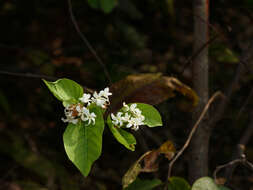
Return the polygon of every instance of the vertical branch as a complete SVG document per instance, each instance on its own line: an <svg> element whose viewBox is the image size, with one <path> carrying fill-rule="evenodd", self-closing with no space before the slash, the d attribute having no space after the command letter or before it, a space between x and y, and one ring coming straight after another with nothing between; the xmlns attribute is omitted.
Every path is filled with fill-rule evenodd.
<svg viewBox="0 0 253 190"><path fill-rule="evenodd" d="M191 183L200 177L207 175L208 171L208 155L209 139L211 131L208 125L206 117L200 124L200 125L192 139L190 146L189 172L189 176ZM208 101L209 94L208 79L208 46L203 49L193 61L192 69L193 77L193 87L199 96L200 99L198 107L195 110L192 116L194 122L198 119L205 105ZM193 49L194 53L204 45L209 40L208 37L209 36L208 25L209 0L194 0L193 4L194 18L194 40Z"/></svg>

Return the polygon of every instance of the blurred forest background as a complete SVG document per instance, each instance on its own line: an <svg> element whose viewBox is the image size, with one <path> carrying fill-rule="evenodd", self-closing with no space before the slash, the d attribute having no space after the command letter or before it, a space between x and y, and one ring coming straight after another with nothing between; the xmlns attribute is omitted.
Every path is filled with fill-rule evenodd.
<svg viewBox="0 0 253 190"><path fill-rule="evenodd" d="M109 85L103 66L97 62L94 56L83 42L75 29L69 13L69 6L67 1L54 0L32 1L5 0L0 2L0 108L0 189L20 190L45 189L77 190L81 189L116 190L121 188L121 178L130 166L146 151L158 147L168 139L172 140L178 150L183 145L192 127L191 114L183 97L179 94L175 97L163 102L156 106L163 116L164 126L147 130L143 127L136 135L138 143L135 152L130 152L117 143L106 128L104 135L102 156L95 163L89 176L85 179L78 170L68 159L65 153L62 138L65 126L61 119L63 115L63 107L50 93L42 82L41 77L54 80L58 78L69 78L91 89L100 90ZM161 73L167 76L173 76L192 87L191 63L189 60L193 54L193 13L191 1L157 0L118 0L112 10L108 7L104 9L93 7L85 0L72 0L72 6L80 29L94 48L106 67L113 83L118 81L130 74L147 73ZM240 57L253 41L253 0L221 0L219 1L210 1L210 21L209 28L211 41L209 45L209 59L210 63L209 74L210 95L218 90L225 91L235 76ZM209 157L210 163L210 176L218 164L223 164L231 160L237 144L253 121L253 75L246 70L252 70L253 66L248 64L247 68L241 76L240 81L236 87L228 107L212 132ZM253 190L253 174L246 167L237 167L230 184L235 190ZM173 176L179 176L187 178L187 151L176 163L173 170ZM249 135L245 152L249 161L253 161L253 142ZM168 162L164 160L157 175L162 179L166 179ZM153 174L141 174L145 177L152 178ZM218 174L224 176L224 171Z"/></svg>

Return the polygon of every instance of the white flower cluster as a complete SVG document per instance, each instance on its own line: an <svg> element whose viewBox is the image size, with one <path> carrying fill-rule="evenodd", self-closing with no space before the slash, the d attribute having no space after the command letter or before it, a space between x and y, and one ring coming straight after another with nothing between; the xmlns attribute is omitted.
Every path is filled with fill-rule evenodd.
<svg viewBox="0 0 253 190"><path fill-rule="evenodd" d="M98 94L96 91L93 93L93 97L91 97L91 94L86 94L85 92L81 98L79 98L80 102L80 103L70 105L66 107L64 111L65 113L66 118L62 118L62 121L65 122L76 124L77 124L79 120L81 120L85 122L88 121L88 125L92 124L91 123L95 124L95 122L96 114L92 112L91 114L90 112L87 106L88 106L92 103L96 104L98 106L103 108L104 110L110 104L109 100L109 96L113 94L109 92L109 88L108 87L103 90L101 90Z"/></svg>
<svg viewBox="0 0 253 190"><path fill-rule="evenodd" d="M140 109L137 108L137 104L131 104L130 107L124 102L123 105L123 112L118 112L115 116L113 113L111 114L112 122L115 126L120 127L122 127L124 124L126 128L130 128L134 130L138 130L140 125L141 125L145 124L142 122L146 119L145 118L142 114Z"/></svg>

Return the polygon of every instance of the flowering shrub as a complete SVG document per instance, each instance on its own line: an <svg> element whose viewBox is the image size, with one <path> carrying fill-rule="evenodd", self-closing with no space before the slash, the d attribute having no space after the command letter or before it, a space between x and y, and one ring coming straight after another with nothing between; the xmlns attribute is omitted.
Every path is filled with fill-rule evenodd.
<svg viewBox="0 0 253 190"><path fill-rule="evenodd" d="M93 162L98 159L101 154L102 146L102 137L104 129L104 115L105 111L110 105L109 96L112 95L108 87L98 92L95 91L92 95L88 93L84 93L82 87L74 81L67 79L61 79L54 82L50 82L43 80L54 96L63 103L65 116L61 121L68 123L68 125L63 135L64 147L69 158L85 177L89 174ZM124 101L122 108L116 113L109 114L106 121L109 128L116 140L130 150L134 151L136 143L135 137L126 129L138 130L140 125L146 125L150 127L162 126L162 121L159 112L151 105L139 103L126 104Z"/></svg>

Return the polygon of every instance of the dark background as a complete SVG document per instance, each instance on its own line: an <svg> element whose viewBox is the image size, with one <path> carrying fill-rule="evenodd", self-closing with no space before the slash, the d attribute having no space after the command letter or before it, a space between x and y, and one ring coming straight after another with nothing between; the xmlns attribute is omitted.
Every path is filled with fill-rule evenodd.
<svg viewBox="0 0 253 190"><path fill-rule="evenodd" d="M0 129L0 189L18 190L23 189L102 189L121 189L121 178L133 162L146 151L139 140L144 137L149 149L158 148L159 143L153 139L155 135L161 143L170 138L178 149L183 145L192 126L191 119L191 113L185 111L180 103L182 97L179 95L156 106L163 116L164 126L150 130L151 135L142 132L142 137L137 136L138 144L135 152L130 152L116 142L107 129L105 130L102 156L95 163L89 177L84 178L68 159L65 153L62 140L65 125L60 119L63 115L63 107L49 92L41 80L44 75L58 78L67 77L91 89L98 90L110 85L101 65L95 59L76 31L70 18L68 1L50 0L40 0L26 1L8 0L0 2ZM191 1L121 0L113 10L107 14L100 10L91 8L85 0L73 0L73 10L80 29L94 48L108 71L113 83L130 74L145 73L161 73L168 76L174 76L191 87L191 78L190 66L187 62L188 58L192 56L193 32L193 17ZM210 1L210 36L216 38L210 45L209 49L210 61L210 95L217 90L224 91L234 78L240 56L253 40L253 0L222 0L220 1ZM211 138L210 151L210 174L211 176L216 166L230 161L235 148L243 133L250 123L253 101L251 96L244 104L252 89L253 74L246 72L242 76L230 103L221 121L216 125ZM238 190L253 189L253 175L246 167L238 167L235 172L230 185ZM173 175L187 178L187 151L176 163L173 170ZM166 176L168 164L166 160L162 160L160 169L157 175L164 180ZM246 153L248 160L253 160L253 148L251 139L246 148ZM141 174L145 178L153 178L152 174ZM251 65L247 69L253 69Z"/></svg>

